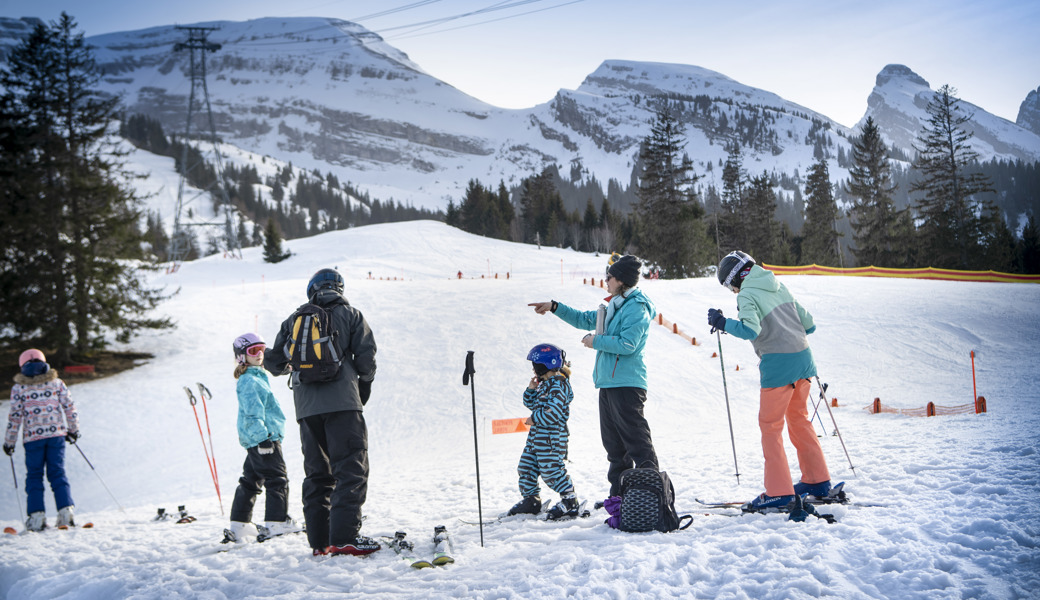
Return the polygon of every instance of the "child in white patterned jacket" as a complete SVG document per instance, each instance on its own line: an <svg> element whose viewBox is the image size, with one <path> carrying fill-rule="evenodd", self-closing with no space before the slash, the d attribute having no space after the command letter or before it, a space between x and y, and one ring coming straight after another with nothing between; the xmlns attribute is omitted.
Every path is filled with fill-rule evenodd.
<svg viewBox="0 0 1040 600"><path fill-rule="evenodd" d="M23 446L25 450L27 509L26 530L39 531L46 527L43 478L45 473L50 484L58 511L57 523L59 527L72 526L74 506L68 481L64 470L65 442L75 443L79 436L78 417L67 386L47 363L45 356L39 349L29 349L19 356L20 373L14 377L15 383L12 389L10 409L3 450L9 456L14 454L19 428L23 428Z"/></svg>

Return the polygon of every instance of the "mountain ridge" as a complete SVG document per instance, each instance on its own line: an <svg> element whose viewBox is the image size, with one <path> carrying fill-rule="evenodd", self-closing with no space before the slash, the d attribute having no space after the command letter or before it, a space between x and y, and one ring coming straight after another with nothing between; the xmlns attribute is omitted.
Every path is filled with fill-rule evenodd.
<svg viewBox="0 0 1040 600"><path fill-rule="evenodd" d="M219 27L209 38L222 48L207 57L208 87L219 137L256 154L271 156L307 169L333 173L377 196L442 209L450 198L460 197L470 179L512 185L553 163L605 184L608 180L627 181L655 111L666 105L677 110L688 141L686 148L703 183L721 186L717 169L726 158L728 145L740 144L749 174L767 172L800 178L818 157L828 157L833 182L846 179L851 137L858 131L803 106L700 66L607 59L574 90L562 89L549 101L526 109L504 109L485 103L428 74L408 56L362 26L342 20L315 17L267 18L244 21L212 21L192 26ZM183 130L189 89L187 53L172 51L187 36L172 25L88 37L103 73L102 90L123 96L128 111L156 117L171 134ZM921 124L929 90L927 81L903 65L887 65L881 72L868 100L867 116L874 116L887 140L912 156L913 130ZM976 148L982 158L1040 161L1040 137L1030 129L992 115L965 101L963 106L976 113ZM0 17L0 50L27 32L30 21Z"/></svg>

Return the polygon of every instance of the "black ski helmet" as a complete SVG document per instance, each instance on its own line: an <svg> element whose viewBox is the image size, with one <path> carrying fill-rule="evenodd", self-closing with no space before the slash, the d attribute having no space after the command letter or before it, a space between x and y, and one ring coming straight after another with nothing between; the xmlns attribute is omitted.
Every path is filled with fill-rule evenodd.
<svg viewBox="0 0 1040 600"><path fill-rule="evenodd" d="M324 268L316 272L309 281L307 287L307 298L313 297L315 293L323 289L333 289L337 292L342 294L344 290L345 279L334 268Z"/></svg>
<svg viewBox="0 0 1040 600"><path fill-rule="evenodd" d="M721 285L734 289L739 289L741 285L743 278L747 275L747 271L756 264L753 258L749 255L741 251L737 250L725 256L720 262L717 269L717 276Z"/></svg>

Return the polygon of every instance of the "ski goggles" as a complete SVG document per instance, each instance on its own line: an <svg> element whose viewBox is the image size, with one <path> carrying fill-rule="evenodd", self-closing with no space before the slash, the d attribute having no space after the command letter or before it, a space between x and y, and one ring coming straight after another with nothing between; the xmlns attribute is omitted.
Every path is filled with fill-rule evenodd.
<svg viewBox="0 0 1040 600"><path fill-rule="evenodd" d="M266 348L265 344L256 344L248 347L245 351L248 356L253 357L257 357L262 355Z"/></svg>

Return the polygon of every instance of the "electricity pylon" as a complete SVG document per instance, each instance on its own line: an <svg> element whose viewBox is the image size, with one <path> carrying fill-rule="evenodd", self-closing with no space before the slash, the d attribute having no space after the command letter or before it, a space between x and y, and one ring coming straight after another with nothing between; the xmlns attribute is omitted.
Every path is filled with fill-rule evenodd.
<svg viewBox="0 0 1040 600"><path fill-rule="evenodd" d="M206 192L213 194L223 207L225 214L224 228L225 250L232 255L240 254L240 248L233 224L233 208L226 188L222 158L219 149L206 81L206 52L217 52L222 45L206 40L209 33L219 28L213 27L195 27L179 26L175 28L187 32L188 40L175 44L173 52L188 51L190 59L190 76L191 86L183 144L174 228L170 244L170 259L175 263L183 260L190 250L187 228L189 224L182 223L183 214L190 203ZM192 153L190 143L194 139L210 143L213 169L212 181L206 182L208 173L207 156L199 146L197 153ZM197 181L203 182L200 192L189 198L185 199L185 184L194 173ZM193 122L204 111L208 127L203 131ZM207 227L219 227L220 223L210 222L189 225Z"/></svg>

